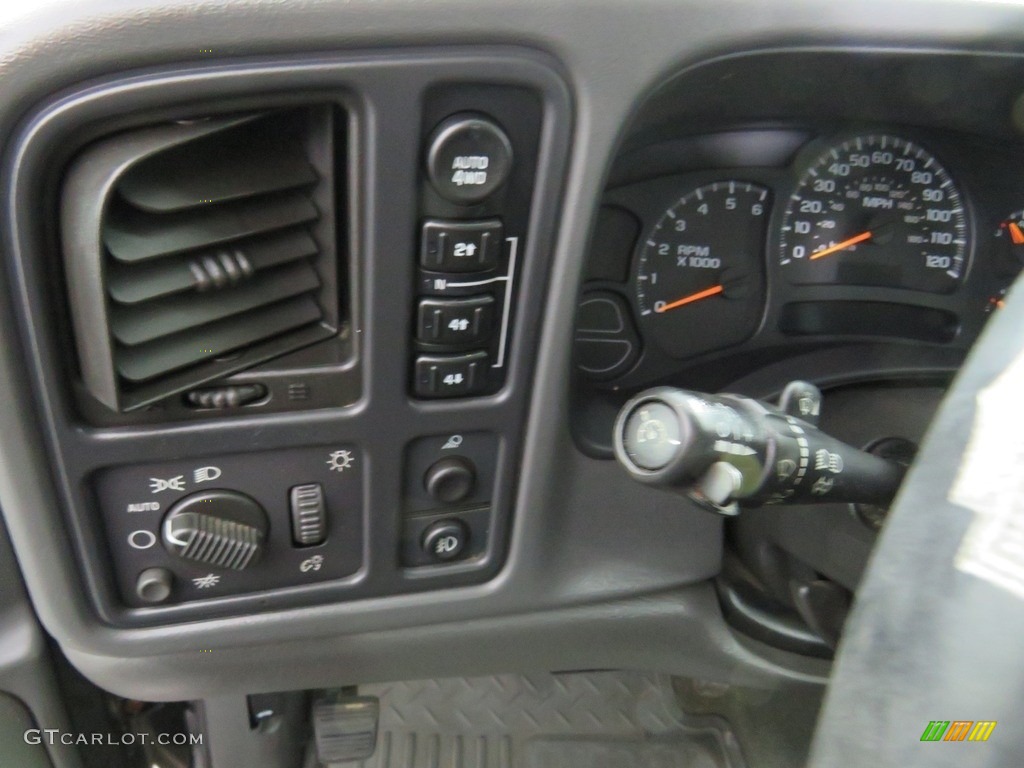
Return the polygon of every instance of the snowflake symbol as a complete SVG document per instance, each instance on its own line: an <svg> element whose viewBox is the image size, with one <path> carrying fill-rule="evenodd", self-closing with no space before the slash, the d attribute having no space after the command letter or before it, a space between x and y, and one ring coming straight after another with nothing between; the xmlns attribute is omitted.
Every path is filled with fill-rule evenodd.
<svg viewBox="0 0 1024 768"><path fill-rule="evenodd" d="M220 575L212 574L205 575L207 576L192 579L194 586L199 589L207 589L217 585L221 579Z"/></svg>
<svg viewBox="0 0 1024 768"><path fill-rule="evenodd" d="M331 453L326 463L332 471L342 472L353 465L354 461L354 456L349 450L339 450Z"/></svg>

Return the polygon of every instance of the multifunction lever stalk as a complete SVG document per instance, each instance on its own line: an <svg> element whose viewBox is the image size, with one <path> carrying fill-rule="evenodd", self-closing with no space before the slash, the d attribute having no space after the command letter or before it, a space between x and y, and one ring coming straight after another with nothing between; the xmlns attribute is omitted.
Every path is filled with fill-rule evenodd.
<svg viewBox="0 0 1024 768"><path fill-rule="evenodd" d="M821 432L816 425L821 405L821 391L807 382L793 382L786 388L777 407L746 397L726 394L712 395L666 387L648 390L631 399L620 412L615 424L614 449L618 459L636 481L679 490L704 506L724 514L735 514L741 506L788 503L797 504L843 502L885 506L892 500L902 480L906 467L850 446Z"/></svg>

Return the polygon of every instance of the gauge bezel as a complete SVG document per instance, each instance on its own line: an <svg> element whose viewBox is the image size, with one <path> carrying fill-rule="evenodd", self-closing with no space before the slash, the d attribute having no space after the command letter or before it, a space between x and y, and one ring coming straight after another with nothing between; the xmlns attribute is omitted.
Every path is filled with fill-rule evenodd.
<svg viewBox="0 0 1024 768"><path fill-rule="evenodd" d="M793 173L792 183L784 200L780 199L777 209L778 221L771 229L776 238L769 252L776 261L775 268L795 285L802 286L817 285L863 287L873 289L950 294L957 292L968 277L973 262L977 233L970 198L940 152L931 147L927 139L922 140L911 132L901 129L875 129L851 130L820 136L809 142L799 150L791 166ZM837 280L815 282L795 280L793 274L801 262L789 260L783 248L788 246L785 229L791 217L798 215L792 208L797 195L806 189L814 172L828 162L827 157L834 152L850 152L849 145L861 140L866 144L880 140L907 145L933 162L938 170L955 192L962 218L963 245L954 259L959 260L957 274L946 288L934 289L916 286L903 286L852 282Z"/></svg>
<svg viewBox="0 0 1024 768"><path fill-rule="evenodd" d="M739 178L718 178L712 181L687 187L660 199L664 207L644 210L640 234L631 262L629 281L634 311L650 342L660 346L664 353L676 359L688 359L715 349L738 345L750 338L758 329L763 316L766 265L763 252L774 204L772 189L766 185ZM664 268L656 262L667 257L651 251L657 246L658 230L669 222L678 220L676 216L682 206L693 206L712 195L745 197L749 203L763 205L763 214L745 213L741 205L735 212L719 208L712 209L711 218L700 222L705 226L722 226L715 217L749 220L749 225L757 230L749 251L731 253L731 260L720 269L706 272L709 282L719 279L730 270L743 269L746 297L726 296L738 313L735 325L709 346L701 341L706 335L687 333L690 328L724 323L729 317L728 308L719 297L711 297L706 303L677 309L668 314L659 315L649 275ZM670 232L661 236L663 242L681 238ZM681 276L674 271L669 276L673 282L680 280ZM735 230L728 230L723 237L733 237ZM699 237L693 243L709 241L707 237ZM703 283L697 283L693 291L699 291Z"/></svg>
<svg viewBox="0 0 1024 768"><path fill-rule="evenodd" d="M786 136L802 134L806 140L789 152L756 165L738 165L731 155L701 156L698 168L641 179L607 190L601 203L626 210L639 221L639 230L620 281L606 277L586 281L585 290L611 290L624 298L643 334L643 352L631 369L598 386L613 389L637 387L668 381L706 389L718 389L758 368L775 366L782 357L797 360L843 345L882 350L901 349L893 360L911 362L918 357L940 361L959 359L964 344L960 339L976 337L985 318L967 307L977 305L992 287L988 270L977 267L980 234L1001 221L993 212L1011 210L997 201L1006 199L1011 189L1005 186L995 194L990 187L991 169L983 144L976 139L890 125L864 124L844 130L790 124L777 129ZM952 293L942 294L900 288L835 284L793 285L776 268L785 203L791 197L808 165L815 162L826 148L859 135L887 135L904 139L934 155L957 184L970 234L960 285ZM757 330L745 342L683 358L673 358L655 345L641 322L633 284L645 235L667 208L691 189L729 179L769 188L772 201L764 247L765 301ZM879 302L949 312L960 323L949 338L926 342L887 336L848 334L792 336L779 331L780 315L785 304L800 302ZM967 146L971 158L948 159L962 144ZM936 370L949 371L956 364L938 361ZM979 225L977 209L980 200L986 215ZM764 126L750 128L751 135L762 136ZM987 258L992 248L986 246L983 251Z"/></svg>

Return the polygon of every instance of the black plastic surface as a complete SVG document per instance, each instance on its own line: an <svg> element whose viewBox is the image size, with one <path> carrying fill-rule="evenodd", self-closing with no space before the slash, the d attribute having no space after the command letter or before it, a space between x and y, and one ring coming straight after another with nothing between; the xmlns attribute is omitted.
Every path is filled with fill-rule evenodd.
<svg viewBox="0 0 1024 768"><path fill-rule="evenodd" d="M448 201L464 205L480 203L496 192L507 181L512 168L514 156L512 144L502 127L484 115L466 113L453 115L437 126L427 144L427 167L430 180L435 190Z"/></svg>
<svg viewBox="0 0 1024 768"><path fill-rule="evenodd" d="M291 515L291 529L293 542L297 547L317 546L322 544L328 533L328 510L323 485L319 483L306 483L289 488L289 507Z"/></svg>
<svg viewBox="0 0 1024 768"><path fill-rule="evenodd" d="M442 573L454 563L479 561L487 554L492 538L491 530L496 519L493 503L497 468L502 460L501 443L496 435L486 433L441 434L416 440L407 447L404 487L404 511L401 559L403 565L414 569L417 577ZM461 527L464 532L459 538L458 552L448 557L433 552L426 541L431 532L446 525ZM428 564L438 567L423 570Z"/></svg>
<svg viewBox="0 0 1024 768"><path fill-rule="evenodd" d="M209 565L215 569L243 570L258 563L264 551L268 529L268 522L265 510L249 496L236 490L199 490L176 502L166 514L162 527L163 546L172 554L203 566ZM129 545L140 539L138 535L129 539Z"/></svg>
<svg viewBox="0 0 1024 768"><path fill-rule="evenodd" d="M1024 292L1019 281L1008 299L1006 310L985 332L940 409L882 533L875 555L866 571L839 650L835 675L826 699L809 762L815 767L893 765L950 768L968 763L983 768L1017 764L1024 744L1019 732L1006 722L1016 711L1024 670L1017 640L1024 628L1024 615L1019 588L1019 552L1015 527L1019 520L1019 474L1008 464L1020 449L1019 433L1006 434L998 427L1017 421L1009 413L1004 421L983 412L990 389L1020 363L1024 342ZM963 553L980 519L1006 514L999 544L987 550L1004 565L988 570L1001 576L984 578L963 570ZM951 721L969 722L961 737L965 737L976 721L992 721L994 730L987 742L922 743L933 719L946 722L949 738L964 726L949 726ZM965 454L993 449L993 444L977 444L978 438L1005 441L989 469L969 480ZM995 509L985 504L972 511L949 498L959 483L975 498L990 498Z"/></svg>
<svg viewBox="0 0 1024 768"><path fill-rule="evenodd" d="M440 575L461 561L477 560L485 554L490 531L489 524L491 513L488 508L461 508L457 512L438 510L431 514L419 514L406 518L401 548L401 563L411 569L409 573L416 577ZM450 551L446 543L442 551L436 550L444 538L456 539L456 543Z"/></svg>
<svg viewBox="0 0 1024 768"><path fill-rule="evenodd" d="M331 444L318 447L213 457L200 461L181 461L102 471L96 482L98 505L104 517L108 548L111 552L121 596L127 605L140 606L147 603L139 600L134 587L137 574L148 568L162 567L175 574L170 604L290 586L341 580L350 586L359 581L366 557L364 545L367 511L363 500L366 456L348 444ZM202 514L208 506L211 514L226 515L252 526L254 504L263 508L270 527L260 560L239 571L176 556L166 544L168 516L184 509ZM329 535L321 545L297 547L292 540L291 487L305 483L318 483L323 487ZM210 492L229 499L227 507L208 502Z"/></svg>
<svg viewBox="0 0 1024 768"><path fill-rule="evenodd" d="M577 368L589 379L600 381L614 379L626 373L635 363L642 351L642 346L628 306L620 294L610 291L593 291L583 295L578 310L574 348L574 361Z"/></svg>
<svg viewBox="0 0 1024 768"><path fill-rule="evenodd" d="M441 346L456 347L470 346L487 342L495 331L494 312L495 299L492 295L484 294L480 296L461 299L420 299L417 309L417 340L423 343Z"/></svg>
<svg viewBox="0 0 1024 768"><path fill-rule="evenodd" d="M448 562L459 558L464 550L468 539L468 528L461 520L451 518L432 523L422 534L421 543L421 549L437 562Z"/></svg>
<svg viewBox="0 0 1024 768"><path fill-rule="evenodd" d="M435 86L426 93L422 120L425 178L419 183L420 214L424 219L419 270L414 291L421 297L459 297L477 293L494 297L495 331L474 345L488 355L476 364L451 362L442 375L430 371L434 364L422 365L420 356L413 362L412 393L421 399L474 396L498 391L506 380L510 347L514 342L513 325L522 277L526 227L532 205L537 168L541 102L528 89L465 83ZM437 221L456 226L443 242L438 241ZM467 165L488 165L487 169L463 169ZM465 175L474 183L454 183ZM461 237L459 224L468 229L466 238ZM451 273L444 270L451 262L457 266ZM429 352L430 345L421 343L417 346Z"/></svg>
<svg viewBox="0 0 1024 768"><path fill-rule="evenodd" d="M488 219L480 221L468 221L431 219L424 222L421 236L420 265L426 269L448 273L477 272L486 272L496 269L503 249L502 224L500 219Z"/></svg>
<svg viewBox="0 0 1024 768"><path fill-rule="evenodd" d="M429 494L439 502L448 504L461 502L471 494L476 484L476 469L472 462L464 457L450 457L439 460L430 466L424 477L424 485Z"/></svg>
<svg viewBox="0 0 1024 768"><path fill-rule="evenodd" d="M416 440L407 447L404 486L405 509L409 512L419 512L437 507L441 500L432 490L431 475L436 472L441 463L455 462L472 471L473 481L459 498L447 502L471 505L488 504L493 497L499 464L499 442L496 435L485 433L462 433L437 435Z"/></svg>
<svg viewBox="0 0 1024 768"><path fill-rule="evenodd" d="M729 611L728 618L740 631L781 648L822 655L828 651L820 642L800 649L786 639L793 627L797 636L807 636L807 628L794 612L792 585L824 577L853 593L857 588L877 537L876 530L864 522L847 504L779 508L766 507L749 512L728 523L729 547L736 554L733 560L743 563L743 575L737 579L737 569L727 567L722 574L730 583L720 584L720 594ZM822 429L848 443L865 448L896 435L917 443L921 440L945 391L939 381L902 384L867 384L837 388L825 393L821 417ZM740 615L745 606L755 609ZM728 592L740 598L727 597Z"/></svg>
<svg viewBox="0 0 1024 768"><path fill-rule="evenodd" d="M408 358L398 351L410 349L420 216L454 217L452 206L429 198L417 204L416 191L423 183L419 149L424 131L449 113L471 108L499 114L519 157L509 181L492 200L514 201L504 222L507 238L504 268L514 273L515 292L529 302L541 295L549 265L540 256L551 243L555 193L561 180L569 115L565 87L548 67L520 58L432 58L411 52L406 58L268 62L263 65L226 64L203 73L201 89L192 70L175 70L141 76L127 85L97 84L44 107L26 130L31 134L15 174L28 221L51 209L54 177L77 144L113 129L204 114L214 99L221 110L339 98L347 108L350 142L373 150L356 153L345 190L351 212L352 343L358 347L359 365L347 364L347 380L365 394L349 406L288 416L258 415L260 403L244 407L233 420L170 430L88 428L75 414L69 390L70 373L47 264L48 243L33 226L22 231L33 256L17 263L26 280L25 319L40 344L35 367L62 487L63 504L86 578L81 591L106 623L142 624L327 601L481 582L498 572L506 550L515 466L523 430L538 316L511 312L512 286L500 288L502 332L492 339L498 376L475 406L413 403L408 394ZM81 492L86 478L100 471L142 460L173 469L173 476L248 451L287 458L311 444L335 449L341 443L366 459L351 537L343 537L341 555L326 559L319 570L298 570L311 553L287 554L279 564L290 572L283 583L269 560L244 576L267 588L289 582L293 588L226 601L234 586L208 586L210 597L192 605L126 610L121 605L136 606L130 581L145 564L129 552L116 581L108 571L107 544L97 523L100 505ZM425 584L403 577L396 553L402 536L400 489L394 481L402 472L402 447L417 436L455 429L499 431L508 449L491 477L486 555ZM323 392L325 381L314 377L316 362L300 352L279 362L293 371L252 370L234 380L267 385L271 403L285 397L293 408L311 408L338 394ZM309 478L270 460L254 483L275 496L264 503L282 509L290 486ZM129 533L125 518L116 519L110 533L120 548ZM488 219L487 205L460 209L460 215ZM291 541L286 517L270 533ZM473 60L473 83L457 87L452 82L465 82L466 62ZM410 120L409 106L422 102L423 120ZM308 585L324 577L342 580L330 585ZM147 511L146 526L156 525L158 513ZM535 175L534 162L543 157L543 175ZM188 573L179 578L200 578L208 574ZM121 508L138 499L118 499ZM341 382L342 397L353 391Z"/></svg>
<svg viewBox="0 0 1024 768"><path fill-rule="evenodd" d="M158 121L81 146L76 139L67 143L77 152L65 170L60 192L59 231L73 335L67 346L78 351L72 380L84 388L77 406L98 424L153 420L154 416L199 418L210 414L184 410L173 395L320 342L310 354L341 395L345 373L336 363L354 363L349 313L354 284L344 272L347 210L337 191L346 187L348 168L344 98L332 103L225 117L225 104L209 104L209 114L189 120ZM158 404L148 416L124 418L123 414ZM289 400L259 403L269 410L287 409ZM53 285L51 301L62 302L59 285Z"/></svg>
<svg viewBox="0 0 1024 768"><path fill-rule="evenodd" d="M417 354L414 359L414 368L413 393L421 399L447 398L461 398L481 394L487 387L487 369L492 362L486 351L474 351L460 354Z"/></svg>
<svg viewBox="0 0 1024 768"><path fill-rule="evenodd" d="M955 339L959 330L958 316L945 310L869 301L830 301L826 302L794 302L784 306L779 315L779 328L783 333L798 336L873 336L915 340L932 343L949 343Z"/></svg>
<svg viewBox="0 0 1024 768"><path fill-rule="evenodd" d="M1017 58L932 52L928 68L916 52L773 51L723 59L685 71L664 85L640 110L612 166L588 261L584 296L617 294L640 326L643 352L635 364L613 368L614 376L582 376L574 415L578 443L596 455L608 455L607 433L613 408L647 385L666 384L710 392L732 389L735 381L773 378L772 389L797 376L819 383L952 374L1021 266L1010 254L1002 224L1023 204L1013 169L1024 151L1015 127L1017 90L1024 67ZM795 285L779 262L785 209L824 151L853 136L903 136L937 157L963 195L968 240L960 284L950 293L832 283ZM680 321L673 326L668 316L645 316L640 261L645 244L667 209L698 188L727 181L758 184L772 191L772 213L765 235L750 254L766 268L767 303L752 337L739 343L700 323L697 309L722 297L675 310ZM706 345L717 348L701 354L685 351ZM929 83L936 91L924 94L917 84ZM834 233L836 242L853 233Z"/></svg>

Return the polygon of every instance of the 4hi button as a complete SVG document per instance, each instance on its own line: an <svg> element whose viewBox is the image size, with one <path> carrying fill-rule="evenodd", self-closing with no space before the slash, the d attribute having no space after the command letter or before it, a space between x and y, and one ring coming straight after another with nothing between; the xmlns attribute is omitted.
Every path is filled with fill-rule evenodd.
<svg viewBox="0 0 1024 768"><path fill-rule="evenodd" d="M422 544L424 552L436 561L445 562L457 559L466 547L468 537L468 533L464 524L458 520L451 519L437 522L427 528L423 535Z"/></svg>
<svg viewBox="0 0 1024 768"><path fill-rule="evenodd" d="M454 203L469 204L480 202L497 190L507 179L512 167L512 146L504 131L491 120L477 115L461 114L450 117L438 126L430 140L427 162L428 173L432 184L441 196Z"/></svg>

